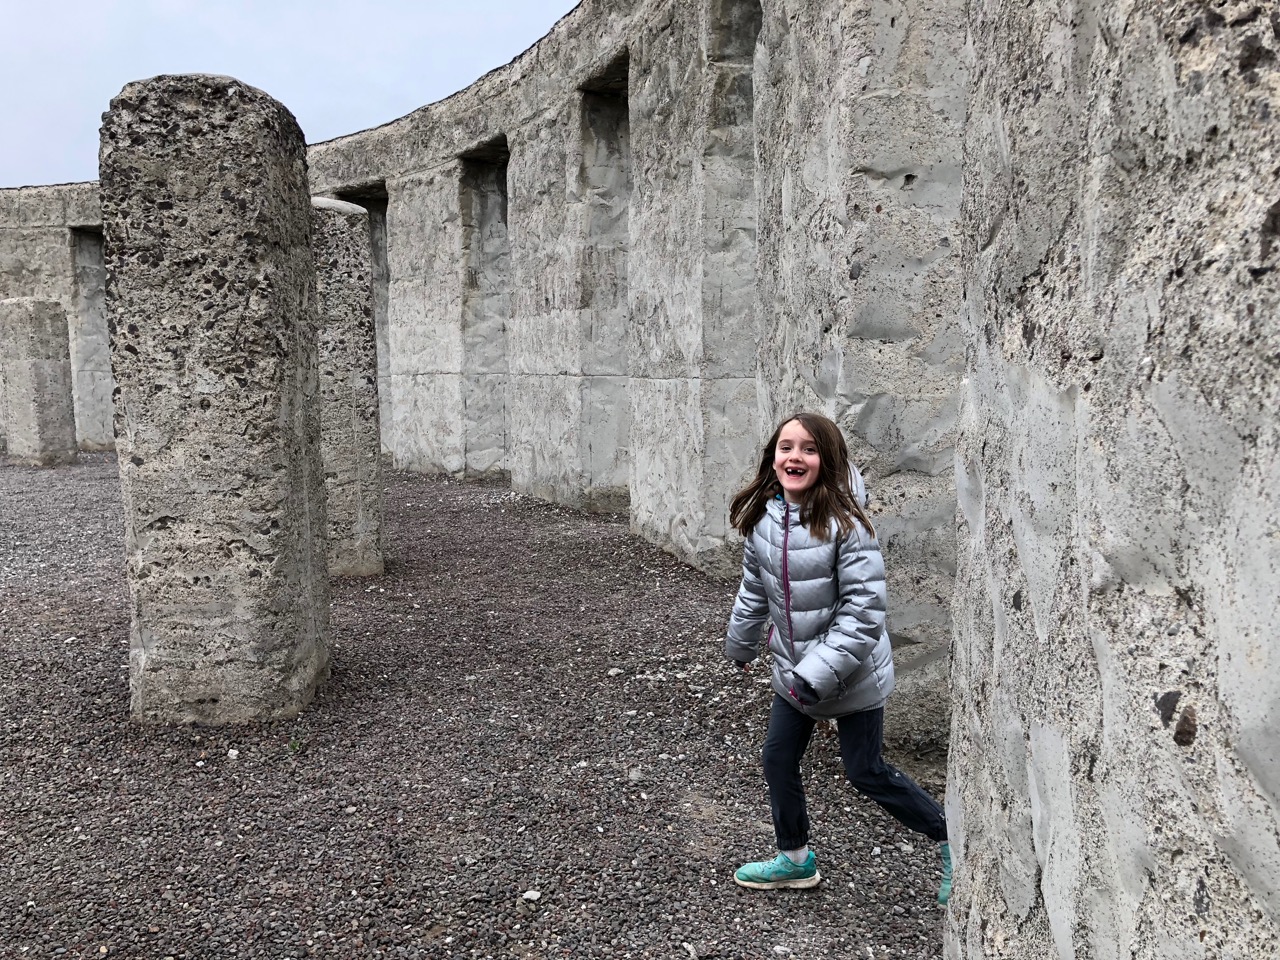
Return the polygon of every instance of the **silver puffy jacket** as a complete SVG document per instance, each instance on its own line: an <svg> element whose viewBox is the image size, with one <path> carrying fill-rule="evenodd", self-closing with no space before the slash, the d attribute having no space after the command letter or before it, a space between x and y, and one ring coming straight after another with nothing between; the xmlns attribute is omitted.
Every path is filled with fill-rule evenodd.
<svg viewBox="0 0 1280 960"><path fill-rule="evenodd" d="M799 508L778 499L771 500L744 547L743 577L731 615L725 649L727 657L744 663L756 658L764 625L769 624L767 643L772 655L772 688L804 713L819 719L833 718L882 706L895 685L892 653L886 626L885 570L878 542L859 524L845 540L836 539L834 522L831 540L819 541L799 522ZM795 674L803 678L819 696L819 703L804 706L792 696Z"/></svg>

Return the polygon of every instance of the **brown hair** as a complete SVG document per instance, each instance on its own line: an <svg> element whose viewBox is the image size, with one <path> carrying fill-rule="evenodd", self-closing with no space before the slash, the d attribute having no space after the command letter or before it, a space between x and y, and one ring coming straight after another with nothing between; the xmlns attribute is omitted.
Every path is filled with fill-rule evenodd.
<svg viewBox="0 0 1280 960"><path fill-rule="evenodd" d="M874 527L850 486L850 461L846 443L837 425L826 416L802 411L787 417L779 423L764 446L755 477L732 498L729 516L731 525L744 537L748 536L764 514L769 500L783 492L774 470L776 446L783 426L793 421L799 422L814 439L819 458L818 480L804 493L800 509L800 520L818 540L827 540L833 519L842 540L854 529L855 521L859 522L874 536Z"/></svg>

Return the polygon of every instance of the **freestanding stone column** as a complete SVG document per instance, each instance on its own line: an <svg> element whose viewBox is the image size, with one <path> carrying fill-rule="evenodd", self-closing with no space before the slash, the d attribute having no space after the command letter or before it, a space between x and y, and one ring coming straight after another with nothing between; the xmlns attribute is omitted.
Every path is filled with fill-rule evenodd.
<svg viewBox="0 0 1280 960"><path fill-rule="evenodd" d="M325 499L320 459L314 266L309 245L310 206L303 135L291 113L270 97L229 77L163 76L126 85L103 119L100 169L113 371L118 385L116 428L125 514L128 570L133 604L130 667L132 713L136 719L167 722L232 723L292 715L305 706L327 671L329 634Z"/></svg>
<svg viewBox="0 0 1280 960"><path fill-rule="evenodd" d="M383 500L376 335L373 312L371 235L368 214L361 206L326 198L312 198L312 239L319 310L319 365L321 433L328 517L328 569L332 576L380 575L383 571Z"/></svg>
<svg viewBox="0 0 1280 960"><path fill-rule="evenodd" d="M72 395L67 318L63 306L59 302L27 298L0 300L0 383L5 394L0 410L5 420L3 432L8 436L8 455L15 460L39 466L59 465L75 461L77 453Z"/></svg>

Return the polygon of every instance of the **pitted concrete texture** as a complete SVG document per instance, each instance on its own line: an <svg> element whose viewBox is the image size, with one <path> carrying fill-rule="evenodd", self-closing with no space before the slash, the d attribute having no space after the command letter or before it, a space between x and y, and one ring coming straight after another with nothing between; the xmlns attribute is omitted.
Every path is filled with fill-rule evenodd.
<svg viewBox="0 0 1280 960"><path fill-rule="evenodd" d="M306 705L327 670L329 643L325 494L321 464L314 263L309 244L310 203L303 136L290 112L262 92L227 77L164 76L126 85L104 118L100 168L113 364L119 385L116 428L126 522L127 564L133 605L130 666L133 715L147 721L229 723L292 715Z"/></svg>
<svg viewBox="0 0 1280 960"><path fill-rule="evenodd" d="M1280 646L1280 485L1280 123L1280 16L1253 2L1036 3L971 4L975 74L965 158L966 350L971 362L956 466L961 508L949 817L960 867L946 950L950 958L1248 958L1280 956Z"/></svg>
<svg viewBox="0 0 1280 960"><path fill-rule="evenodd" d="M371 235L368 213L360 206L325 198L313 198L311 229L319 319L318 355L321 410L321 442L327 499L328 535L328 572L335 576L369 576L383 573L383 499L375 327L373 313Z"/></svg>
<svg viewBox="0 0 1280 960"><path fill-rule="evenodd" d="M463 159L460 188L461 220L466 271L462 301L464 452L464 473L471 477L506 474L508 438L506 326L511 319L510 274L510 247L507 228L508 208L508 149L505 139Z"/></svg>
<svg viewBox="0 0 1280 960"><path fill-rule="evenodd" d="M29 298L0 299L0 411L3 415L8 457L17 462L40 466L53 466L73 462L77 457L66 312L60 303Z"/></svg>

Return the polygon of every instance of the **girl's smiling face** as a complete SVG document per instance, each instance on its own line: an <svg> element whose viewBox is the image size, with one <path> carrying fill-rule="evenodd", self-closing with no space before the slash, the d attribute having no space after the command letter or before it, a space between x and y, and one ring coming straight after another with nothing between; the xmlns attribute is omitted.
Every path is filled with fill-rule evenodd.
<svg viewBox="0 0 1280 960"><path fill-rule="evenodd" d="M813 437L798 420L790 420L781 428L775 447L774 470L786 500L792 504L800 503L806 493L818 481L820 461L817 445Z"/></svg>

